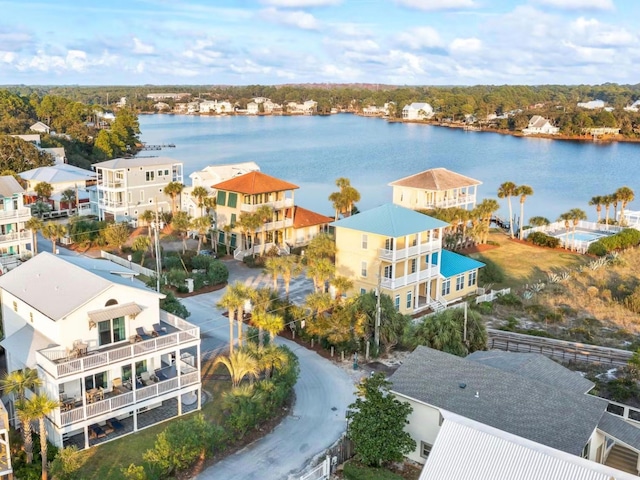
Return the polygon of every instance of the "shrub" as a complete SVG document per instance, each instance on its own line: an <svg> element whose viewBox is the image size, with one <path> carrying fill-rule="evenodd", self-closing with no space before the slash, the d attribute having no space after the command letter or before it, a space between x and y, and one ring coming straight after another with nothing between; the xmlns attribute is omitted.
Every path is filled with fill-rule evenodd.
<svg viewBox="0 0 640 480"><path fill-rule="evenodd" d="M187 274L183 269L173 268L166 273L166 280L168 284L173 286L179 288L185 285L185 281L187 277Z"/></svg>
<svg viewBox="0 0 640 480"><path fill-rule="evenodd" d="M627 378L621 378L610 381L606 386L612 400L619 402L623 402L638 394L638 388L636 383L634 380Z"/></svg>
<svg viewBox="0 0 640 480"><path fill-rule="evenodd" d="M608 252L606 248L600 241L596 241L596 242L590 244L587 251L588 254L597 256L601 257L606 255Z"/></svg>
<svg viewBox="0 0 640 480"><path fill-rule="evenodd" d="M188 318L190 316L190 312L187 309L175 296L172 292L167 290L162 291L166 296L164 299L160 300L160 308L168 312L178 316L184 319Z"/></svg>
<svg viewBox="0 0 640 480"><path fill-rule="evenodd" d="M521 306L522 302L520 298L516 295L512 293L508 293L503 295L498 295L495 300L496 303L500 305L511 306Z"/></svg>
<svg viewBox="0 0 640 480"><path fill-rule="evenodd" d="M129 480L146 480L149 479L143 466L137 466L134 464L130 464L127 468L123 468L121 471L124 479Z"/></svg>
<svg viewBox="0 0 640 480"><path fill-rule="evenodd" d="M493 261L484 257L480 257L479 260L485 264L485 267L481 268L479 272L479 284L496 283L501 283L504 279L504 273L502 269Z"/></svg>
<svg viewBox="0 0 640 480"><path fill-rule="evenodd" d="M344 465L343 475L346 480L401 480L404 478L385 469L384 469L361 466L353 462L349 462Z"/></svg>
<svg viewBox="0 0 640 480"><path fill-rule="evenodd" d="M548 235L543 232L534 232L527 237L527 241L532 243L535 245L552 248L558 248L560 241L558 238Z"/></svg>
<svg viewBox="0 0 640 480"><path fill-rule="evenodd" d="M76 473L82 464L81 455L77 447L73 446L59 450L51 463L50 471L51 476L59 480L74 480L76 477Z"/></svg>
<svg viewBox="0 0 640 480"><path fill-rule="evenodd" d="M180 261L180 257L174 254L175 255L168 255L164 258L163 263L166 270L180 269L184 268L182 266L182 262Z"/></svg>
<svg viewBox="0 0 640 480"><path fill-rule="evenodd" d="M213 260L210 264L207 270L207 274L210 284L221 284L227 281L229 276L229 272L227 266L222 262L217 260Z"/></svg>
<svg viewBox="0 0 640 480"><path fill-rule="evenodd" d="M640 232L639 230L627 228L616 234L602 238L590 245L588 253L595 255L602 256L606 255L607 253L636 246L640 244Z"/></svg>

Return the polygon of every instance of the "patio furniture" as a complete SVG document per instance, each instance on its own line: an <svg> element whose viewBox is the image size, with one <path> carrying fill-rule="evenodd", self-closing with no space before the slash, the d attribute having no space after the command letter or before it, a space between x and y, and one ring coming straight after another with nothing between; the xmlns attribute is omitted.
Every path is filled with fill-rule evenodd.
<svg viewBox="0 0 640 480"><path fill-rule="evenodd" d="M153 323L153 328L154 332L156 335L154 336L158 336L163 335L167 333L167 329L164 327L160 327L162 326L158 323L154 324Z"/></svg>
<svg viewBox="0 0 640 480"><path fill-rule="evenodd" d="M112 381L112 392L115 394L119 394L123 393L122 390L123 385L122 384L122 380L119 376L118 378L114 378Z"/></svg>
<svg viewBox="0 0 640 480"><path fill-rule="evenodd" d="M147 340L152 338L151 335L147 334L143 327L137 327L136 330L137 335L143 340Z"/></svg>
<svg viewBox="0 0 640 480"><path fill-rule="evenodd" d="M108 422L102 427L107 435L114 432L114 429L112 425L111 426Z"/></svg>
<svg viewBox="0 0 640 480"><path fill-rule="evenodd" d="M108 422L105 422L113 428L113 429L117 431L123 429L124 427L124 425L116 418L112 418L106 421Z"/></svg>
<svg viewBox="0 0 640 480"><path fill-rule="evenodd" d="M91 439L102 438L106 437L106 434L104 430L98 424L94 424L89 426L89 438Z"/></svg>
<svg viewBox="0 0 640 480"><path fill-rule="evenodd" d="M151 375L148 371L145 371L141 373L140 378L144 385L148 386L154 384L158 379L155 375Z"/></svg>

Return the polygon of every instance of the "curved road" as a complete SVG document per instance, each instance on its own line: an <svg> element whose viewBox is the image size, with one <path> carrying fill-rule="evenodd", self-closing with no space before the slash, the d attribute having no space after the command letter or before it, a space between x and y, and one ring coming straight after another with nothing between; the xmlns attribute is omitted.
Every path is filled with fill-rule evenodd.
<svg viewBox="0 0 640 480"><path fill-rule="evenodd" d="M346 426L345 415L347 406L354 401L354 381L346 372L329 361L293 342L278 338L277 343L288 346L298 357L300 366L300 376L295 387L296 399L292 412L268 435L210 467L195 477L199 480L283 480L304 469L312 458L322 453L341 436ZM222 348L228 344L228 320L215 306L225 289L219 291L185 298L182 302L192 314L188 320L201 327L203 356L209 351ZM271 280L258 270L251 270L240 264L228 262L231 281L240 280L255 287L262 283L269 285Z"/></svg>

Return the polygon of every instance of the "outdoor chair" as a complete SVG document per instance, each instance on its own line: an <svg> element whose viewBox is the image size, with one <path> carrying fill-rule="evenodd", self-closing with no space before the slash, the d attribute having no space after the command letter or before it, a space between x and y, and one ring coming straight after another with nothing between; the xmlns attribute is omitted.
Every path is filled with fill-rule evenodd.
<svg viewBox="0 0 640 480"><path fill-rule="evenodd" d="M114 394L118 394L122 393L122 380L119 376L118 378L114 378L112 382L112 391Z"/></svg>
<svg viewBox="0 0 640 480"><path fill-rule="evenodd" d="M157 381L157 378L154 374L153 376L147 371L145 371L141 373L140 378L143 383L147 386L151 385Z"/></svg>
<svg viewBox="0 0 640 480"><path fill-rule="evenodd" d="M143 340L147 340L151 338L152 338L144 329L143 327L137 327L136 330L137 335Z"/></svg>
<svg viewBox="0 0 640 480"><path fill-rule="evenodd" d="M110 426L112 428L117 431L120 430L124 428L124 426L119 420L115 418L110 418L112 419L107 420L106 424Z"/></svg>
<svg viewBox="0 0 640 480"><path fill-rule="evenodd" d="M155 335L153 336L158 336L166 334L167 330L165 329L167 328L161 327L160 323L155 323L157 324L153 324L153 330Z"/></svg>
<svg viewBox="0 0 640 480"><path fill-rule="evenodd" d="M106 435L105 431L98 424L94 424L90 426L89 425L90 437L91 439L102 438L104 438Z"/></svg>

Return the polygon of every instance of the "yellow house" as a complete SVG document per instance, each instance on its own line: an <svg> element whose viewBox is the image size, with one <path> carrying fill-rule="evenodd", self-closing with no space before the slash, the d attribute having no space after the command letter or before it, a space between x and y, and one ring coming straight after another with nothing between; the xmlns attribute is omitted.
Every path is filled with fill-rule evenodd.
<svg viewBox="0 0 640 480"><path fill-rule="evenodd" d="M444 168L434 168L392 182L388 185L393 186L393 203L398 205L417 210L423 209L446 208L456 207L466 209L474 209L476 202L476 189L482 182L448 170Z"/></svg>
<svg viewBox="0 0 640 480"><path fill-rule="evenodd" d="M361 293L380 288L381 292L390 296L401 313L414 314L427 309L439 310L453 301L471 293L475 293L478 269L484 265L480 262L442 249L443 230L448 224L442 221L394 204L386 204L381 206L343 219L331 224L335 228L336 248L336 273L351 279L354 283L354 291Z"/></svg>

